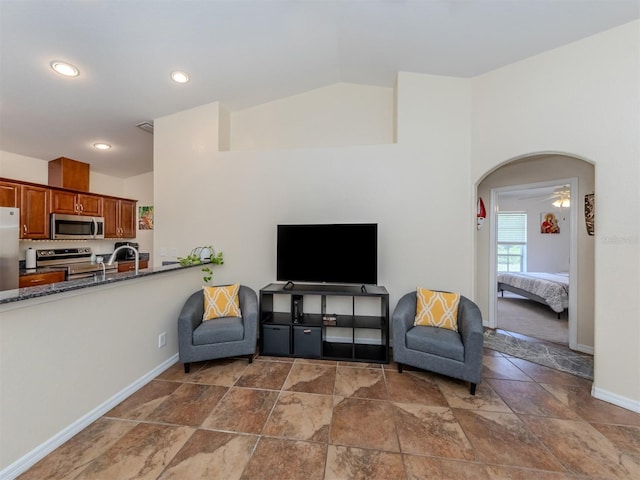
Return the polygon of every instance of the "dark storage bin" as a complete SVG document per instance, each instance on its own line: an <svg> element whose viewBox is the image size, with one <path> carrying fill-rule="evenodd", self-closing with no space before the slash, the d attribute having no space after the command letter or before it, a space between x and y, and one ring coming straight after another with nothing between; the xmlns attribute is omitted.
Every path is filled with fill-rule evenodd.
<svg viewBox="0 0 640 480"><path fill-rule="evenodd" d="M269 355L283 355L287 356L290 355L290 325L263 325L262 335L263 333L262 354Z"/></svg>
<svg viewBox="0 0 640 480"><path fill-rule="evenodd" d="M307 356L320 357L322 353L322 331L321 327L312 327L301 325L293 325L293 345L294 355L299 356Z"/></svg>

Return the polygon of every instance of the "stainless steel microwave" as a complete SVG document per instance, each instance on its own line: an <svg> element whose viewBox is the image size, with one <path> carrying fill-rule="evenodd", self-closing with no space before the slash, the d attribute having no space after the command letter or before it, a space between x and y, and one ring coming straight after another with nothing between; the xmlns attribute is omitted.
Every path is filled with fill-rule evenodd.
<svg viewBox="0 0 640 480"><path fill-rule="evenodd" d="M51 215L51 239L104 239L104 217L97 217L76 215L58 214L55 213Z"/></svg>

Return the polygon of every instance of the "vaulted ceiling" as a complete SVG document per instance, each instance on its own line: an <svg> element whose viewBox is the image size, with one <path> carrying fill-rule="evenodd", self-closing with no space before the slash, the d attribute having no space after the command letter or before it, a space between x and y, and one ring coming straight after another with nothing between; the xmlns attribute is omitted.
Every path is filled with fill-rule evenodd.
<svg viewBox="0 0 640 480"><path fill-rule="evenodd" d="M153 136L136 127L138 123L217 100L233 111L338 82L347 82L391 87L398 70L461 77L472 77L639 18L639 0L342 0L236 1L196 0L0 0L0 150L46 160L64 156L90 163L93 171L124 178L153 170ZM76 78L60 77L49 66L54 59L70 62L81 72ZM171 81L170 72L181 69L190 75L190 81L182 86ZM103 141L113 146L109 151L97 151L92 144Z"/></svg>

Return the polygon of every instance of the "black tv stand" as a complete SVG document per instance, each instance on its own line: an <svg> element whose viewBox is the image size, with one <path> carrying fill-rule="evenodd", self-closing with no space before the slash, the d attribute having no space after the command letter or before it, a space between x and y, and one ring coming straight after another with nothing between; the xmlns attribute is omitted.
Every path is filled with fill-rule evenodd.
<svg viewBox="0 0 640 480"><path fill-rule="evenodd" d="M260 289L260 354L267 356L299 357L377 363L389 363L389 295L385 287L374 285L295 284L288 283L272 283ZM302 314L303 298L305 308Z"/></svg>

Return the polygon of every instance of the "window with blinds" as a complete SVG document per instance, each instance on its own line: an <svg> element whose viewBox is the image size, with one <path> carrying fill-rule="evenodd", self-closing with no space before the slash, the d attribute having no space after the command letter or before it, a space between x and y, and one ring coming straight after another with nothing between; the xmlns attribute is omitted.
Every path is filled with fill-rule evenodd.
<svg viewBox="0 0 640 480"><path fill-rule="evenodd" d="M497 240L497 272L524 272L526 263L527 223L527 216L526 212L499 212L497 222L498 229Z"/></svg>

